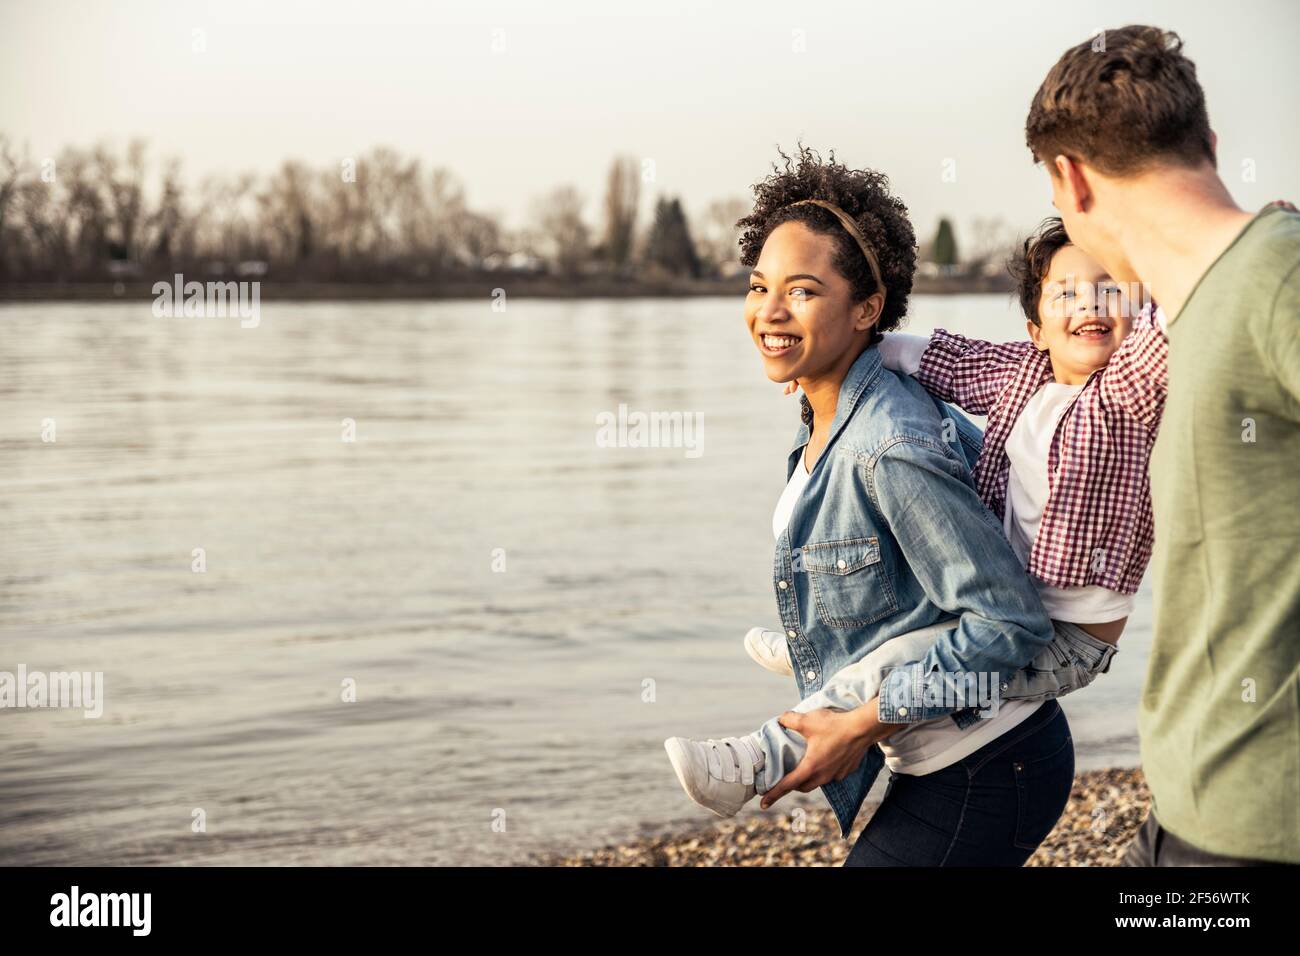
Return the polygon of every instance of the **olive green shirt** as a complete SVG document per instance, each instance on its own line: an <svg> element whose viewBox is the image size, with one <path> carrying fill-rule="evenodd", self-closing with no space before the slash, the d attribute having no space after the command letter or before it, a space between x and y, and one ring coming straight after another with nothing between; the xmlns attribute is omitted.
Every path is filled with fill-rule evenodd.
<svg viewBox="0 0 1300 956"><path fill-rule="evenodd" d="M1300 864L1300 216L1271 206L1256 216L1203 276L1178 315L1169 319L1169 392L1150 464L1156 535L1152 561L1155 590L1155 632L1139 714L1142 760L1159 823L1178 837L1212 854Z"/></svg>

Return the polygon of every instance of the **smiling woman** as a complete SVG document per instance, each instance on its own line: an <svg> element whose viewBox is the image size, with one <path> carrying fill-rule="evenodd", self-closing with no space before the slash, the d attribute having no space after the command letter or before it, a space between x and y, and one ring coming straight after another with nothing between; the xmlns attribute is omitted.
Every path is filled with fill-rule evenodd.
<svg viewBox="0 0 1300 956"><path fill-rule="evenodd" d="M916 240L905 204L890 193L888 177L872 170L855 170L835 161L833 150L824 163L816 151L800 145L794 157L783 155L784 169L774 166L774 174L754 187L755 201L752 212L736 224L743 231L740 246L742 264L756 269L768 237L784 223L799 223L809 230L830 240L831 246L827 260L830 269L817 276L798 274L783 278L813 282L825 289L828 278L836 278L847 284L847 297L856 303L880 292L884 301L870 341L896 326L906 313L916 261Z"/></svg>
<svg viewBox="0 0 1300 956"><path fill-rule="evenodd" d="M756 188L755 211L743 220L742 261L753 269L745 306L745 320L768 377L803 389L803 423L787 461L787 486L774 511L774 590L782 631L750 631L745 647L762 667L795 678L802 702L745 736L703 741L674 736L664 744L679 781L693 801L722 816L732 815L761 793L765 809L791 791L822 787L846 835L873 780L886 762L893 773L888 793L847 861L853 865L1020 865L1050 830L1065 804L1074 771L1069 725L1055 701L1011 700L980 719L969 675L983 676L983 687L1025 665L1051 637L1051 625L1022 567L975 494L971 473L981 442L978 429L915 383L884 368L876 342L905 316L917 253L907 212L881 173L853 170L802 148Z"/></svg>

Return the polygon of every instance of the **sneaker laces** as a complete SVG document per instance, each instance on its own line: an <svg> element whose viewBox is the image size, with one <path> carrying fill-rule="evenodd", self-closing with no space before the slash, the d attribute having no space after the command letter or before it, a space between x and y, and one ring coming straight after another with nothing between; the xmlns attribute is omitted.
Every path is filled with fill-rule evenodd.
<svg viewBox="0 0 1300 956"><path fill-rule="evenodd" d="M710 775L725 782L734 783L739 779L744 785L749 786L755 784L755 772L763 767L763 754L749 738L728 737L718 740L711 739L704 742L707 769Z"/></svg>

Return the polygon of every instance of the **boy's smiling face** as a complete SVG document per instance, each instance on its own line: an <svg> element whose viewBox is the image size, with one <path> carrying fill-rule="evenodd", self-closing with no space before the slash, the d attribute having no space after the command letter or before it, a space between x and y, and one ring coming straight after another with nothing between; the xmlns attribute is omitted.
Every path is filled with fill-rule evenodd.
<svg viewBox="0 0 1300 956"><path fill-rule="evenodd" d="M1072 244L1064 246L1055 253L1041 284L1037 323L1027 322L1029 335L1037 348L1049 352L1056 381L1065 384L1083 384L1092 372L1105 366L1132 326L1132 320L1111 278L1101 266L1078 247Z"/></svg>

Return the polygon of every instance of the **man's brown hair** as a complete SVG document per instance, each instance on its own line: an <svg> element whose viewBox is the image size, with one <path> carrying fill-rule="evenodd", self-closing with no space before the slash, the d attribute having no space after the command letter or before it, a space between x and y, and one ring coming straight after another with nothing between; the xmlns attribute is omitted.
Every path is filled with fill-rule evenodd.
<svg viewBox="0 0 1300 956"><path fill-rule="evenodd" d="M1176 33L1149 26L1134 25L1102 32L1067 51L1055 64L1034 96L1026 124L1026 141L1036 160L1050 165L1058 154L1085 162L1106 175L1125 177L1162 161L1192 167L1215 158L1204 93L1196 78L1195 64L1182 53L1182 42Z"/></svg>

